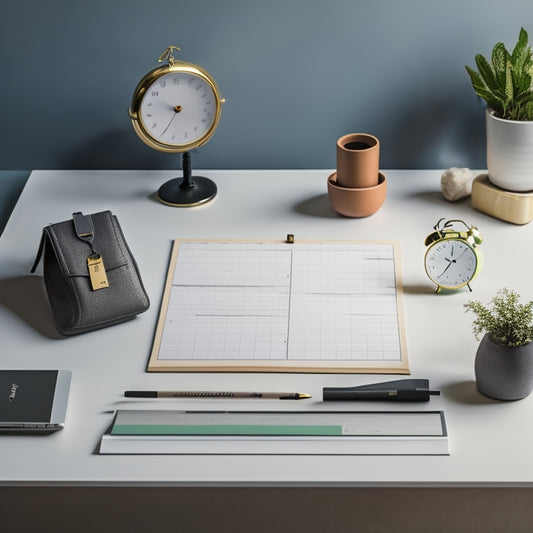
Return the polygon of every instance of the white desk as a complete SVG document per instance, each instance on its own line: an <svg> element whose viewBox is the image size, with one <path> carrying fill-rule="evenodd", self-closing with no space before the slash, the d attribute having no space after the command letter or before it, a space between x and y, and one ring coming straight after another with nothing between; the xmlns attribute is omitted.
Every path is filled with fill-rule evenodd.
<svg viewBox="0 0 533 533"><path fill-rule="evenodd" d="M362 219L341 218L330 208L326 193L328 170L264 171L197 171L216 180L219 191L213 202L194 208L168 208L155 200L152 193L176 172L166 171L35 171L30 177L0 240L0 318L1 364L3 368L65 368L74 371L66 427L52 436L12 436L0 438L0 484L5 486L240 487L533 487L533 397L518 402L500 403L485 399L474 390L473 361L477 343L471 332L472 315L464 313L463 304L472 298L489 300L497 288L505 286L518 290L524 298L533 299L530 272L533 225L514 226L472 210L468 199L449 204L440 194L440 171L387 171L388 195L384 206L373 216ZM150 402L126 401L122 394L125 389L291 389L311 393L314 399L304 402L239 401L239 409L332 409L321 401L322 386L350 386L386 379L390 376L291 374L158 374L145 372L158 311L172 238L221 238L280 239L293 232L296 239L368 239L401 241L407 347L412 377L425 377L443 393L419 409L444 409L450 435L450 457L338 456L307 457L303 456L98 456L99 441L117 408L156 405ZM73 211L89 213L109 208L117 215L140 268L152 304L148 312L127 323L80 336L57 340L42 294L41 278L29 275L43 225L70 218ZM472 285L473 292L436 295L423 269L424 240L440 217L459 218L478 226L484 237L485 268ZM236 408L236 401L188 401L187 408ZM158 399L157 407L174 408L177 403ZM336 404L333 408L354 409L362 405Z"/></svg>

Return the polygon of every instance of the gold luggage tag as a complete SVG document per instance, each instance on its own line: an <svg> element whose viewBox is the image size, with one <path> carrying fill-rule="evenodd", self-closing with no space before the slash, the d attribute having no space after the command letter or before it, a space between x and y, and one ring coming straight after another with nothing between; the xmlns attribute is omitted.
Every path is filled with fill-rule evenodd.
<svg viewBox="0 0 533 533"><path fill-rule="evenodd" d="M91 247L92 254L87 257L87 265L91 284L93 291L109 287L108 281L103 261L101 255L97 253L93 245L95 231L91 216L89 215L83 215L80 211L73 213L73 221L75 232L78 238L87 243Z"/></svg>
<svg viewBox="0 0 533 533"><path fill-rule="evenodd" d="M87 264L89 272L92 288L95 291L100 289L109 287L108 281L104 265L102 258L100 254L93 254L87 257Z"/></svg>

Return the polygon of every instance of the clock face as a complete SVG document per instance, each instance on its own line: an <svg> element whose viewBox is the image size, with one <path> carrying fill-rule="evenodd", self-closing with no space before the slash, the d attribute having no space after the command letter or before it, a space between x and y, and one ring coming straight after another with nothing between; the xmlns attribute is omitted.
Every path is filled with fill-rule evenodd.
<svg viewBox="0 0 533 533"><path fill-rule="evenodd" d="M473 249L465 241L450 239L444 239L436 242L430 246L426 253L425 260L425 266L426 272L430 279L440 287L449 288L458 288L462 287L471 281L477 272L478 264L477 256Z"/></svg>
<svg viewBox="0 0 533 533"><path fill-rule="evenodd" d="M207 141L214 129L217 116L217 102L215 93L209 82L197 75L185 72L170 72L161 76L148 87L142 99L139 111L139 115L144 131L158 143L169 147L192 146L198 146Z"/></svg>

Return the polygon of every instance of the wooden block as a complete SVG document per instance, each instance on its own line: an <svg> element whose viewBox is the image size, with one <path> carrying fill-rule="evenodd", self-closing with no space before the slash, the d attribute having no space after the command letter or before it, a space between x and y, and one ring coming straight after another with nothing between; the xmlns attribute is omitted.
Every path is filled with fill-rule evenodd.
<svg viewBox="0 0 533 533"><path fill-rule="evenodd" d="M472 183L471 203L472 207L480 211L505 221L517 224L522 224L529 223L533 218L533 192L521 193L504 190L494 185L489 180L486 174L478 176Z"/></svg>

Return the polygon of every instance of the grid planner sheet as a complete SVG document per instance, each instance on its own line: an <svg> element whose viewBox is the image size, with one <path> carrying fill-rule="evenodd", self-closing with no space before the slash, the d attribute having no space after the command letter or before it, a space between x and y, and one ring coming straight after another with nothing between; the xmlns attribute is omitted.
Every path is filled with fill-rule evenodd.
<svg viewBox="0 0 533 533"><path fill-rule="evenodd" d="M394 248L393 243L353 242L341 243L261 243L180 241L166 309L157 358L161 360L344 361L402 361Z"/></svg>

